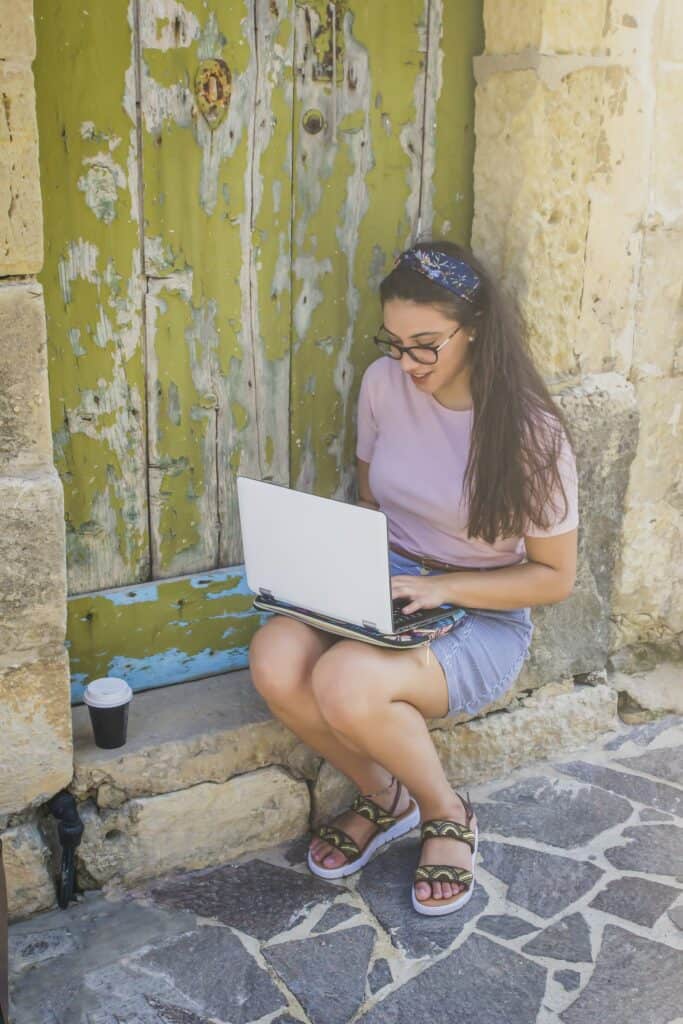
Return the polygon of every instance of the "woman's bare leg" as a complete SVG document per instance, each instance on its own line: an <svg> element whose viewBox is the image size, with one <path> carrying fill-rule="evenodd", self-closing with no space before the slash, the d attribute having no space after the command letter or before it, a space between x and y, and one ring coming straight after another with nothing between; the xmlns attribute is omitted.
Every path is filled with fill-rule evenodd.
<svg viewBox="0 0 683 1024"><path fill-rule="evenodd" d="M403 781L419 804L422 819L445 818L465 823L466 817L463 805L448 781L429 733L426 719L444 716L448 709L447 687L442 668L427 648L396 652L354 641L343 640L320 656L313 669L313 691L322 716L337 735L343 736ZM472 861L471 851L463 844L447 839L428 839L424 845L422 863L440 863L471 869ZM424 882L415 887L418 899L447 898L459 891L457 883L432 883Z"/></svg>
<svg viewBox="0 0 683 1024"><path fill-rule="evenodd" d="M376 792L386 786L391 777L389 772L351 740L338 735L322 717L312 687L312 672L319 658L335 644L337 638L295 620L276 615L255 634L251 644L249 657L252 680L275 716L310 747L353 781L362 793ZM361 847L377 828L352 811L335 819L336 824L350 834ZM336 867L345 862L345 856L316 837L311 844L312 855L327 868ZM392 788L384 794L378 795L377 802L386 809L390 807L396 791ZM400 814L409 806L410 795L406 791L393 813Z"/></svg>

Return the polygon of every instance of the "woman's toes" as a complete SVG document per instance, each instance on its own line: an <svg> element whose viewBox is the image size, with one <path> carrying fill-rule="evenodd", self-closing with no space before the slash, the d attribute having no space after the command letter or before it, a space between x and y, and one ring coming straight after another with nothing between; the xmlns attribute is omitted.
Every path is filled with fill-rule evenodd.
<svg viewBox="0 0 683 1024"><path fill-rule="evenodd" d="M416 882L415 891L417 899L422 900L430 898L431 894L431 887L430 883L424 881Z"/></svg>
<svg viewBox="0 0 683 1024"><path fill-rule="evenodd" d="M432 894L433 898L438 899L442 899L442 886L440 882L436 881L432 883Z"/></svg>
<svg viewBox="0 0 683 1024"><path fill-rule="evenodd" d="M332 851L332 846L319 840L315 845L311 847L311 852L314 860L320 864L327 855Z"/></svg>
<svg viewBox="0 0 683 1024"><path fill-rule="evenodd" d="M321 858L322 865L326 868L333 868L340 867L345 862L345 858L344 854L334 848L329 854Z"/></svg>
<svg viewBox="0 0 683 1024"><path fill-rule="evenodd" d="M442 899L448 899L454 894L454 890L449 882L443 882L442 885Z"/></svg>

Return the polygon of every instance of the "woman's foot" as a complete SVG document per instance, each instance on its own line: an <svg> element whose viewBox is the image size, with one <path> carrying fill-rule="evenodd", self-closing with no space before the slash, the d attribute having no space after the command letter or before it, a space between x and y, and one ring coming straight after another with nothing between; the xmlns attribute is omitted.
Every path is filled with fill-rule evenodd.
<svg viewBox="0 0 683 1024"><path fill-rule="evenodd" d="M377 826L351 809L337 816L330 823L343 830L355 841L362 851L367 843L378 831ZM314 862L327 869L338 868L347 861L345 854L317 836L314 836L309 848ZM383 809L389 812L395 798L398 780L394 779L391 785L383 792L372 798ZM406 787L402 787L398 803L391 813L397 818L408 809L411 799Z"/></svg>
<svg viewBox="0 0 683 1024"><path fill-rule="evenodd" d="M465 869L471 872L473 863L472 851L465 842L455 842L449 838L427 838L423 844L419 864L441 864ZM454 882L420 881L415 884L415 894L418 900L439 899L445 900L465 891L469 887ZM474 832L477 823L475 814L467 823L467 816L464 805L460 797L454 793L452 802L449 807L429 808L429 814L422 813L423 820L434 818L448 819L466 825Z"/></svg>

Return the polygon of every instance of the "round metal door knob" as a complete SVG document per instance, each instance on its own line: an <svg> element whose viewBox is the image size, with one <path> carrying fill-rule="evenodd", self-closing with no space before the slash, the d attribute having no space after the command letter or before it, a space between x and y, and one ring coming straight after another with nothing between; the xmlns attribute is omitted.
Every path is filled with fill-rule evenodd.
<svg viewBox="0 0 683 1024"><path fill-rule="evenodd" d="M306 111L303 117L303 126L306 132L310 134L315 135L321 132L325 125L325 120L321 111L316 109L311 109Z"/></svg>

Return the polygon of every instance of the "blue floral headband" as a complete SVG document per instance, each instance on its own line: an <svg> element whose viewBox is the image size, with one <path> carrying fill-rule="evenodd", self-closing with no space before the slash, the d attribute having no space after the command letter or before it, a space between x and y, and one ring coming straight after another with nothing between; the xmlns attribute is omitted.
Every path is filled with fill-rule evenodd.
<svg viewBox="0 0 683 1024"><path fill-rule="evenodd" d="M428 250L417 248L411 248L400 254L394 264L394 268L401 266L414 270L468 302L474 302L474 296L480 285L480 278L472 268L464 261L440 250Z"/></svg>

